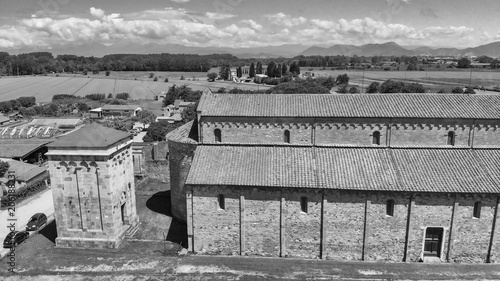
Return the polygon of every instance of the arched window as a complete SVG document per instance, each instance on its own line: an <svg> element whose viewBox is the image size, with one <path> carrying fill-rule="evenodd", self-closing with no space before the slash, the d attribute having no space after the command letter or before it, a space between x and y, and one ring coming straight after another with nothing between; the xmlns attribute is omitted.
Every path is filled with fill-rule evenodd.
<svg viewBox="0 0 500 281"><path fill-rule="evenodd" d="M221 130L219 129L215 129L214 132L215 138L215 142L220 142L222 141L221 136Z"/></svg>
<svg viewBox="0 0 500 281"><path fill-rule="evenodd" d="M379 131L375 131L374 133L373 131L372 140L372 144L376 145L380 145L380 133Z"/></svg>
<svg viewBox="0 0 500 281"><path fill-rule="evenodd" d="M451 131L449 131L447 137L447 145L449 145L454 146L455 144L455 132Z"/></svg>
<svg viewBox="0 0 500 281"><path fill-rule="evenodd" d="M391 218L394 214L394 204L395 204L393 199L389 199L388 201L387 199L386 206L386 214L387 216L391 216Z"/></svg>
<svg viewBox="0 0 500 281"><path fill-rule="evenodd" d="M307 213L308 211L308 201L307 197L301 197L300 206L301 204L301 210L303 213Z"/></svg>
<svg viewBox="0 0 500 281"><path fill-rule="evenodd" d="M285 143L290 143L290 132L289 130L285 130L284 133L284 134L283 138Z"/></svg>
<svg viewBox="0 0 500 281"><path fill-rule="evenodd" d="M219 194L218 197L218 208L221 210L225 210L225 198L223 194Z"/></svg>
<svg viewBox="0 0 500 281"><path fill-rule="evenodd" d="M475 218L480 218L481 210L481 203L482 202L478 201L474 203L473 216Z"/></svg>

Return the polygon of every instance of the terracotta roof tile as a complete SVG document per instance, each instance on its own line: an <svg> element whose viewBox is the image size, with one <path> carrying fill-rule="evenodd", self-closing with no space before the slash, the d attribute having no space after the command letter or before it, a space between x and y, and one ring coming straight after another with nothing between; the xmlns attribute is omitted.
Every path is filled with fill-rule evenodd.
<svg viewBox="0 0 500 281"><path fill-rule="evenodd" d="M500 151L484 151L464 149L405 149L311 147L244 146L215 146L199 146L196 151L192 166L185 184L198 185L222 185L255 186L356 190L370 190L420 192L486 193L500 193L500 174L498 169L500 162Z"/></svg>
<svg viewBox="0 0 500 281"><path fill-rule="evenodd" d="M288 95L280 94L209 94L205 93L200 101L198 108L203 116L233 116L256 117L378 117L423 118L457 118L500 119L500 96L494 95L467 95L445 94L371 94L367 95L333 94L293 94Z"/></svg>
<svg viewBox="0 0 500 281"><path fill-rule="evenodd" d="M54 140L51 139L0 139L0 157L5 158L21 158L31 153L41 147Z"/></svg>

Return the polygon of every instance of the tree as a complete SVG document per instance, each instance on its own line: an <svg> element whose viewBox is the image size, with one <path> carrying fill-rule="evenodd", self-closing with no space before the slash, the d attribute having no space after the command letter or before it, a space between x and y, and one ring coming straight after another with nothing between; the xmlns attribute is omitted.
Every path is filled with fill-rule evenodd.
<svg viewBox="0 0 500 281"><path fill-rule="evenodd" d="M76 108L77 108L79 112L87 112L89 111L89 107L86 103L82 102L78 102L76 106Z"/></svg>
<svg viewBox="0 0 500 281"><path fill-rule="evenodd" d="M417 83L405 83L401 90L401 93L425 93L425 89L424 88L421 84Z"/></svg>
<svg viewBox="0 0 500 281"><path fill-rule="evenodd" d="M378 82L372 82L367 88L366 93L378 93L380 90L380 83Z"/></svg>
<svg viewBox="0 0 500 281"><path fill-rule="evenodd" d="M254 76L255 78L255 65L253 61L250 66L249 75L249 77L253 78Z"/></svg>
<svg viewBox="0 0 500 281"><path fill-rule="evenodd" d="M180 125L183 123L177 123L171 124L164 120L160 120L160 121L152 123L150 125L147 130L147 132L143 139L144 142L165 141L167 133L175 129Z"/></svg>
<svg viewBox="0 0 500 281"><path fill-rule="evenodd" d="M466 88L464 91L465 94L476 94L475 90L473 88L467 87Z"/></svg>
<svg viewBox="0 0 500 281"><path fill-rule="evenodd" d="M214 80L218 77L217 73L212 72L207 74L208 78L208 81L211 82L216 81Z"/></svg>
<svg viewBox="0 0 500 281"><path fill-rule="evenodd" d="M274 77L281 78L282 76L282 66L281 64L277 64L279 65L275 68Z"/></svg>
<svg viewBox="0 0 500 281"><path fill-rule="evenodd" d="M402 82L397 82L391 79L387 80L380 86L380 93L400 93L404 85L404 83Z"/></svg>
<svg viewBox="0 0 500 281"><path fill-rule="evenodd" d="M498 69L496 68L500 67L500 60L496 59L495 59L490 63L490 67L494 69Z"/></svg>
<svg viewBox="0 0 500 281"><path fill-rule="evenodd" d="M462 59L458 60L457 68L469 68L471 64L470 60L466 58L460 58Z"/></svg>
<svg viewBox="0 0 500 281"><path fill-rule="evenodd" d="M300 69L299 65L295 62L292 62L291 66L290 64L290 70L289 68L290 73L294 74L292 75L295 76L296 76L300 74Z"/></svg>
<svg viewBox="0 0 500 281"><path fill-rule="evenodd" d="M0 102L0 112L7 113L11 111L12 111L12 106L10 102L6 101L2 102Z"/></svg>
<svg viewBox="0 0 500 281"><path fill-rule="evenodd" d="M106 71L105 74L105 76L109 76L110 75L110 71Z"/></svg>
<svg viewBox="0 0 500 281"><path fill-rule="evenodd" d="M223 65L220 67L219 76L220 78L224 80L229 80L230 73L230 69L228 65Z"/></svg>
<svg viewBox="0 0 500 281"><path fill-rule="evenodd" d="M274 61L270 61L272 62L268 63L267 67L267 71L266 71L268 76L270 77L274 77L275 73L276 63Z"/></svg>
<svg viewBox="0 0 500 281"><path fill-rule="evenodd" d="M282 72L281 70L282 76L285 76L286 75L288 70L286 65L284 62L282 65Z"/></svg>
<svg viewBox="0 0 500 281"><path fill-rule="evenodd" d="M296 80L288 82L282 83L270 89L266 90L266 93L271 94L324 94L330 93L330 90L319 84L313 79L309 80L300 79L296 79Z"/></svg>
<svg viewBox="0 0 500 281"><path fill-rule="evenodd" d="M359 87L353 86L349 88L349 93L352 94L356 94L360 93L360 90L357 88Z"/></svg>
<svg viewBox="0 0 500 281"><path fill-rule="evenodd" d="M158 80L158 77L155 76L153 80L155 82L159 81ZM181 80L183 80L182 78Z"/></svg>
<svg viewBox="0 0 500 281"><path fill-rule="evenodd" d="M410 63L407 68L408 71L413 71L417 70L417 67L415 63Z"/></svg>
<svg viewBox="0 0 500 281"><path fill-rule="evenodd" d="M341 74L343 75L338 75L336 79L336 84L339 85L348 85L349 81L349 78L347 74Z"/></svg>
<svg viewBox="0 0 500 281"><path fill-rule="evenodd" d="M36 98L34 97L20 97L16 100L20 102L20 106L26 107L30 107L36 105Z"/></svg>
<svg viewBox="0 0 500 281"><path fill-rule="evenodd" d="M156 121L157 116L151 111L147 110L142 110L137 113L137 116L139 120L139 122L141 122L145 124L150 124Z"/></svg>
<svg viewBox="0 0 500 281"><path fill-rule="evenodd" d="M113 94L111 93L109 93L107 97L109 99L113 99Z"/></svg>
<svg viewBox="0 0 500 281"><path fill-rule="evenodd" d="M240 65L238 68L237 66L237 72L236 70L237 74L237 77L240 78L242 77L242 70Z"/></svg>
<svg viewBox="0 0 500 281"><path fill-rule="evenodd" d="M1 161L0 159L0 177L3 177L10 167L9 163L5 161Z"/></svg>
<svg viewBox="0 0 500 281"><path fill-rule="evenodd" d="M129 95L128 93L119 93L117 94L116 95L116 99L128 100L130 96Z"/></svg>
<svg viewBox="0 0 500 281"><path fill-rule="evenodd" d="M338 88L336 92L339 93L344 94L348 93L348 91L347 84L343 84L345 85L342 85Z"/></svg>
<svg viewBox="0 0 500 281"><path fill-rule="evenodd" d="M460 87L457 87L453 88L451 92L455 94L462 94L464 92L462 88Z"/></svg>
<svg viewBox="0 0 500 281"><path fill-rule="evenodd" d="M167 76L164 80L165 83L169 82L169 80Z"/></svg>
<svg viewBox="0 0 500 281"><path fill-rule="evenodd" d="M263 74L263 69L262 64L261 62L257 62L256 70L256 74Z"/></svg>
<svg viewBox="0 0 500 281"><path fill-rule="evenodd" d="M330 76L328 77L319 77L315 79L315 82L330 90L334 85L335 87L335 81L334 77Z"/></svg>
<svg viewBox="0 0 500 281"><path fill-rule="evenodd" d="M197 115L196 108L197 110L198 103L194 103L196 104L189 105L181 114L183 124L196 119L197 119Z"/></svg>

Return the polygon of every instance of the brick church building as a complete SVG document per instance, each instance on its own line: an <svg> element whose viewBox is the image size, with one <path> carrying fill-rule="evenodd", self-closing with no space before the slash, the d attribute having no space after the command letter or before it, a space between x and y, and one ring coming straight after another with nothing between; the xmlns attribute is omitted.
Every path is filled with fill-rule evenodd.
<svg viewBox="0 0 500 281"><path fill-rule="evenodd" d="M425 94L316 95L214 94L208 91L203 94L198 109L198 119L190 133L197 130L197 140L177 137L168 139L171 150L171 166L173 214L187 222L190 252L208 254L312 258L340 260L479 263L500 262L500 231L497 217L500 191L500 97L479 95Z"/></svg>

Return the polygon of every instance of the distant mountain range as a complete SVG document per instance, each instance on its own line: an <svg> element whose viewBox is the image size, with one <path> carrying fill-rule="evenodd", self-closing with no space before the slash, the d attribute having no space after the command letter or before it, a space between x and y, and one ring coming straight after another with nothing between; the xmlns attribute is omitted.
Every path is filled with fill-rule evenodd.
<svg viewBox="0 0 500 281"><path fill-rule="evenodd" d="M98 43L91 43L74 47L56 48L47 50L45 49L38 49L27 48L8 53L14 54L38 51L49 51L55 55L62 54L71 54L85 56L92 56L101 57L108 54L149 54L153 53L192 54L208 55L217 53L221 54L225 53L234 55L241 58L260 58L283 57L293 57L299 55L309 56L313 55L330 56L334 55L359 56L381 56L422 55L445 56L473 55L477 56L484 55L495 57L500 57L500 42L496 42L472 48L459 49L457 48L434 48L422 46L401 46L394 42L390 42L379 44L367 44L359 46L351 45L334 45L329 47L313 46L309 46L298 44L287 44L276 46L267 46L246 48L212 47L190 47L177 44L154 44L154 43L143 45L126 42L121 42L111 45L106 45Z"/></svg>
<svg viewBox="0 0 500 281"><path fill-rule="evenodd" d="M393 42L389 42L381 44L368 44L359 46L349 45L334 45L327 48L314 46L307 49L300 53L300 55L308 56L315 55L329 56L334 55L342 55L351 56L355 55L362 56L399 56L406 55L410 56L417 55L448 56L473 56L485 55L495 57L500 56L500 42L496 42L472 48L461 49L455 48L442 48L418 47L414 48L410 46L408 47L403 47Z"/></svg>

